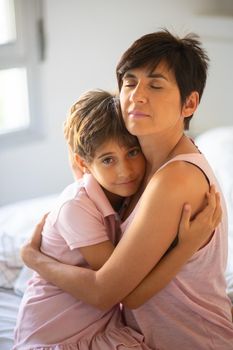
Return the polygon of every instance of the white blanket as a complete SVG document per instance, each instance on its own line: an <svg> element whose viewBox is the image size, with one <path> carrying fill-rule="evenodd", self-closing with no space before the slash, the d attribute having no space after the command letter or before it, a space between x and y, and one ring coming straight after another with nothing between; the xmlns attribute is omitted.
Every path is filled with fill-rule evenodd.
<svg viewBox="0 0 233 350"><path fill-rule="evenodd" d="M46 212L50 210L57 195L52 195L50 196L42 197L34 199L22 201L13 204L0 207L0 287L9 288L13 288L15 282L18 277L23 266L22 260L20 258L20 246L27 240L36 224Z"/></svg>
<svg viewBox="0 0 233 350"><path fill-rule="evenodd" d="M12 349L13 343L13 330L15 326L16 319L19 305L22 298L16 295L10 290L8 290L0 289L0 349L3 350L8 350Z"/></svg>
<svg viewBox="0 0 233 350"><path fill-rule="evenodd" d="M228 213L228 222L229 226L228 235L228 262L226 272L226 276L228 289L227 290L230 297L233 303L233 126L231 127L225 127L213 129L206 132L195 139L196 143L200 149L204 154L208 160L214 171L222 189L226 202Z"/></svg>

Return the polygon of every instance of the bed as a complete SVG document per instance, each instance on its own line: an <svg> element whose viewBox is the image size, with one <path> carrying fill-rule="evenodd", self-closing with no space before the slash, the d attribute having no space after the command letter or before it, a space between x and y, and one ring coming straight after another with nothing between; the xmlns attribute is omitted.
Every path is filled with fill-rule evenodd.
<svg viewBox="0 0 233 350"><path fill-rule="evenodd" d="M40 219L44 213L49 211L55 201L56 195L52 195L44 197L22 201L12 204L0 207L0 350L8 350L12 349L13 341L13 332L16 320L19 305L28 280L31 277L32 271L23 265L19 255L20 247L24 241L28 238L34 226Z"/></svg>
<svg viewBox="0 0 233 350"><path fill-rule="evenodd" d="M28 280L32 274L31 270L23 266L19 253L20 247L30 234L33 228L45 212L49 211L55 201L56 195L49 196L23 201L5 206L0 207L0 350L11 350L13 343L13 330L15 325L18 307L26 286ZM227 204L229 217L229 246L228 263L226 273L227 287L227 291L233 303L233 127L228 128L219 128L208 131L196 138L196 142L201 151L206 155L216 174L225 196Z"/></svg>

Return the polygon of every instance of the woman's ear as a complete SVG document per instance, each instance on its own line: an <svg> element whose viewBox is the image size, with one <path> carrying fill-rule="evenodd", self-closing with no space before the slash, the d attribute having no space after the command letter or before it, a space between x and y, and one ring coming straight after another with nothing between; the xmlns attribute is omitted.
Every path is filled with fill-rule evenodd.
<svg viewBox="0 0 233 350"><path fill-rule="evenodd" d="M77 154L75 154L75 158L77 165L84 175L84 173L89 173L89 171L86 161L81 157Z"/></svg>
<svg viewBox="0 0 233 350"><path fill-rule="evenodd" d="M189 117L195 112L199 104L199 95L197 91L193 91L186 99L186 100L182 108L182 114L181 114L184 118Z"/></svg>

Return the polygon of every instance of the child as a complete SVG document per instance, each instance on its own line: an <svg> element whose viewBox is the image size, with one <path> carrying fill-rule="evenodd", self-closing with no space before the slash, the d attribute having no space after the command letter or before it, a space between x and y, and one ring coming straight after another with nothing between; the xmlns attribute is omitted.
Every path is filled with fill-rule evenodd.
<svg viewBox="0 0 233 350"><path fill-rule="evenodd" d="M65 134L71 150L75 155L72 159L73 168L79 167L85 175L81 178L66 188L59 197L56 205L47 218L44 228L41 248L42 252L53 257L62 262L91 268L97 270L102 266L111 254L117 242L120 231L120 218L123 214L128 198L136 192L144 176L145 160L138 143L137 138L131 135L125 128L120 116L118 100L108 93L101 90L84 93L73 107L65 125ZM42 278L35 273L29 284L22 301L17 320L14 349L48 349L52 350L91 349L149 349L143 341L143 336L123 324L119 306L117 305L108 310L102 311L76 299ZM194 241L189 244L189 256L193 253L199 246ZM174 251L181 248L182 244L178 244ZM172 264L174 271L176 266Z"/></svg>

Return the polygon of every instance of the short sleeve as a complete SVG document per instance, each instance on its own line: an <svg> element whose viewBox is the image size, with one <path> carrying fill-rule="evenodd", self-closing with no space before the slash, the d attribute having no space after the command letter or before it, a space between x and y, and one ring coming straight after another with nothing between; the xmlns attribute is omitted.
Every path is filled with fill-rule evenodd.
<svg viewBox="0 0 233 350"><path fill-rule="evenodd" d="M87 197L75 199L70 200L63 204L57 216L57 219L55 223L55 227L58 232L64 239L70 248L71 249L88 246L103 242L109 240L107 229L104 220L103 216L96 207L94 203Z"/></svg>

